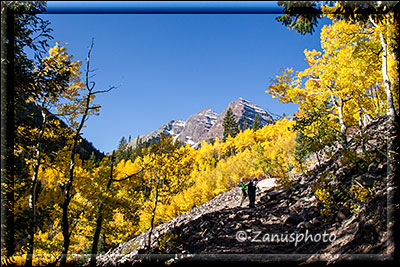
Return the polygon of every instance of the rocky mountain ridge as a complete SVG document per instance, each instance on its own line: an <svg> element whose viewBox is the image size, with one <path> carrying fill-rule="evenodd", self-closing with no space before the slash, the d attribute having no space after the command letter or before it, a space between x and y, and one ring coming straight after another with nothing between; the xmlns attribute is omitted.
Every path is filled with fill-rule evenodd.
<svg viewBox="0 0 400 267"><path fill-rule="evenodd" d="M230 103L227 108L223 111L221 113L212 127L204 134L199 138L202 140L207 140L214 139L218 137L222 140L224 128L223 127L223 120L225 116L228 109L230 108L235 116L241 130L246 127L251 128L253 125L256 115L258 115L260 123L264 126L268 124L273 124L274 120L271 115L267 113L264 109L242 98L240 98L235 101Z"/></svg>
<svg viewBox="0 0 400 267"><path fill-rule="evenodd" d="M260 122L263 126L274 122L274 120L270 114L260 107L253 103L242 98L241 98L229 104L228 107L219 114L213 111L209 108L204 109L189 117L186 121L180 120L172 120L158 128L157 130L133 139L126 145L134 148L139 140L145 143L149 143L153 140L155 142L159 140L162 133L168 136L173 136L175 140L177 140L185 144L189 144L193 147L197 147L204 141L209 141L218 137L218 138L222 139L223 135L223 119L228 109L231 108L238 122L240 128L243 129L246 127L251 128L254 122L254 117L258 114Z"/></svg>
<svg viewBox="0 0 400 267"><path fill-rule="evenodd" d="M393 260L394 246L391 236L393 232L392 202L393 186L388 181L388 169L387 154L381 153L387 145L387 133L391 131L387 116L382 116L367 125L362 135L355 133L348 141L348 151L363 153L363 149L377 156L365 166L356 163L346 164L342 146L336 143L331 154L308 168L305 172L294 177L294 186L288 190L282 190L273 185L261 187L257 195L255 208L247 208L247 202L240 206L241 191L238 187L219 195L210 201L155 228L152 243L152 254L149 255L145 248L147 232L143 233L97 257L97 263L101 266L123 266L150 261L164 264L187 263L200 260L229 262L234 261L279 262L312 263L323 261L330 263L345 260ZM330 187L337 185L347 189L354 185L371 186L374 191L369 201L358 211L351 210L348 206L340 205L331 206L331 216L325 216L320 212L325 208L312 188L327 173L335 174L329 183ZM260 185L271 179L264 179Z"/></svg>
<svg viewBox="0 0 400 267"><path fill-rule="evenodd" d="M201 143L204 139L202 136L206 133L210 131L210 130L218 119L219 115L215 112L210 109L211 108L206 108L193 115L189 116L185 123L185 126L182 132L179 133L176 137L177 140L189 145L194 146Z"/></svg>

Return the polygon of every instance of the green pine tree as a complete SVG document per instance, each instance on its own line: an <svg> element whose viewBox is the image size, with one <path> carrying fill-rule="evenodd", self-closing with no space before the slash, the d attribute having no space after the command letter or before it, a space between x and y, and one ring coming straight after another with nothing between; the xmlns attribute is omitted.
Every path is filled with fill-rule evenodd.
<svg viewBox="0 0 400 267"><path fill-rule="evenodd" d="M127 142L125 138L126 137L122 137L120 141L119 145L116 151L115 152L115 163L119 163L122 159L126 159L126 154Z"/></svg>
<svg viewBox="0 0 400 267"><path fill-rule="evenodd" d="M260 118L259 118L258 114L256 114L254 119L253 126L253 130L256 131L259 129L263 128L263 126L261 122L260 123Z"/></svg>
<svg viewBox="0 0 400 267"><path fill-rule="evenodd" d="M239 126L233 113L230 107L228 109L225 116L223 120L223 125L224 129L223 136L223 141L225 142L228 137L228 136L235 137L239 132Z"/></svg>
<svg viewBox="0 0 400 267"><path fill-rule="evenodd" d="M126 137L122 137L120 141L118 149L124 150L126 148L127 142L125 138Z"/></svg>

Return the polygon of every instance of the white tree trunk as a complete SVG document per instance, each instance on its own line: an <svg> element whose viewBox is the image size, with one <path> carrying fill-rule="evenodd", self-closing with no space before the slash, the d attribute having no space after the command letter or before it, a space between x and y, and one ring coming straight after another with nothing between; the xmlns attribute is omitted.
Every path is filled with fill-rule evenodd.
<svg viewBox="0 0 400 267"><path fill-rule="evenodd" d="M396 115L393 103L393 98L391 90L391 82L389 78L387 67L388 46L386 41L382 32L380 31L379 35L380 41L382 48L382 74L384 85L384 89L386 94L387 100L387 114L395 123L396 121ZM372 18L371 15L369 18L374 27L378 28L378 26Z"/></svg>
<svg viewBox="0 0 400 267"><path fill-rule="evenodd" d="M391 82L388 75L387 66L387 44L385 40L382 31L380 34L380 38L383 51L382 52L382 73L384 84L385 94L386 92L388 110L387 113L394 122L396 118L396 115L393 103L393 99L391 89Z"/></svg>
<svg viewBox="0 0 400 267"><path fill-rule="evenodd" d="M32 266L34 249L34 235L36 227L36 204L37 200L36 197L37 193L38 175L39 170L41 163L41 153L42 139L47 125L47 116L44 109L44 101L41 108L42 120L42 128L41 128L38 141L36 145L36 161L33 170L29 199L29 203L30 216L31 216L29 224L28 235L28 247L25 266L29 267Z"/></svg>
<svg viewBox="0 0 400 267"><path fill-rule="evenodd" d="M159 189L161 178L161 177L159 174L156 188L156 192L154 206L152 211L151 224L148 235L148 243L147 247L149 254L151 251L151 240L152 232L154 228L154 223L155 215L157 207L159 194Z"/></svg>

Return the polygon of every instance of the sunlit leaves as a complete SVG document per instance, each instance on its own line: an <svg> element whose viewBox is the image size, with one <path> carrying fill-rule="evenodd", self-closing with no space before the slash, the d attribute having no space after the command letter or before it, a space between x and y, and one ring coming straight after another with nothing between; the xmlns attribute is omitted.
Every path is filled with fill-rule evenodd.
<svg viewBox="0 0 400 267"><path fill-rule="evenodd" d="M49 50L49 56L42 59L40 63L34 68L33 75L35 78L35 83L34 85L39 93L35 98L29 96L28 101L33 101L39 104L43 102L47 102L50 108L58 102L62 98L66 101L70 101L76 99L79 95L79 89L83 88L83 84L80 80L80 70L81 62L77 61L73 61L73 56L68 54L65 46L63 46L61 42L57 42L56 45ZM57 106L57 112L64 113L67 106L66 103Z"/></svg>
<svg viewBox="0 0 400 267"><path fill-rule="evenodd" d="M157 183L160 176L159 201L155 218L155 225L169 220L207 201L221 193L235 187L241 177L249 178L257 176L277 177L282 185L290 181L290 172L295 170L295 162L293 154L295 133L291 129L295 121L284 119L275 124L266 126L256 131L249 129L239 133L235 138L230 137L223 143L217 138L213 144L204 142L198 150L185 146L179 146L170 138L163 137L158 146L148 148L143 155L136 157L134 162L122 160L113 167L113 179L120 180L143 169L138 175L120 182L113 182L111 187L107 187L111 173L111 161L106 157L97 167L79 159L77 154L75 158L73 197L70 204L69 215L71 219L71 242L70 253L85 253L89 251L95 227L96 209L101 201L105 203L101 212L104 219L103 228L105 246L109 247L128 240L131 236L149 230ZM46 210L48 218L35 236L36 241L35 250L51 254L60 249L63 241L59 219L62 213L63 189L67 181L68 161L71 152L68 148L71 144L67 143L65 147L57 152L51 164L44 164L39 173L42 188L39 199L38 208ZM47 240L51 235L52 241Z"/></svg>
<svg viewBox="0 0 400 267"><path fill-rule="evenodd" d="M328 114L331 126L341 131L343 137L347 127L355 125L362 126L364 114L375 117L385 109L385 93L383 87L383 83L380 71L381 65L379 58L379 40L374 33L374 29L367 25L354 23L342 20L336 20L333 24L324 26L321 31L321 43L322 51L310 50L304 51L308 66L305 70L297 72L291 69L284 70L273 81L266 92L284 103L297 103L300 107L300 112L311 114L315 113ZM312 129L320 124L311 122L308 133L306 127L304 133L312 139L312 131L317 133L318 129Z"/></svg>

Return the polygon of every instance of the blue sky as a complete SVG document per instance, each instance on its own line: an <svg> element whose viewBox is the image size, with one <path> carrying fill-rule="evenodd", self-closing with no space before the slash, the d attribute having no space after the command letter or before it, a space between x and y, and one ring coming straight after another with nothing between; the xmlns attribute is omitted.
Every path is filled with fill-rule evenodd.
<svg viewBox="0 0 400 267"><path fill-rule="evenodd" d="M96 83L96 89L101 90L113 86L120 86L107 94L98 95L95 102L102 106L99 117L90 117L82 134L101 151L109 152L116 148L122 136L133 138L154 130L171 120L185 120L191 115L207 107L219 113L231 102L242 97L274 113L281 114L293 114L297 109L297 105L281 104L265 92L272 78L279 73L280 68L291 67L298 70L305 69L304 49L320 49L319 33L323 23L313 35L303 36L289 30L275 20L276 14L43 14L42 17L50 21L54 39L49 44L54 45L56 41L68 42L67 50L76 59L84 62L92 37L95 41L91 64L92 68L97 69L93 79ZM57 3L48 2L48 9L56 7Z"/></svg>

